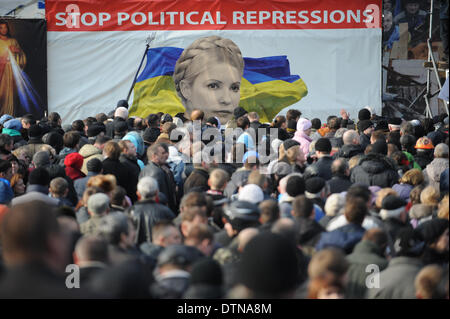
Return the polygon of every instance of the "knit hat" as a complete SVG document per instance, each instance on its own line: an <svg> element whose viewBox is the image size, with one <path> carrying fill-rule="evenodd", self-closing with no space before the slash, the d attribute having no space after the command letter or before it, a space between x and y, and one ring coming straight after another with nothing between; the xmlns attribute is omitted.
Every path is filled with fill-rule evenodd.
<svg viewBox="0 0 450 319"><path fill-rule="evenodd" d="M389 131L388 122L384 120L381 120L377 122L375 129L375 131L381 130L384 131Z"/></svg>
<svg viewBox="0 0 450 319"><path fill-rule="evenodd" d="M238 195L239 201L247 201L256 204L258 204L264 200L264 194L262 190L258 185L252 184L246 184L240 191Z"/></svg>
<svg viewBox="0 0 450 319"><path fill-rule="evenodd" d="M1 116L0 119L0 125L3 125L5 122L10 120L14 118L14 117L8 114L5 114Z"/></svg>
<svg viewBox="0 0 450 319"><path fill-rule="evenodd" d="M64 165L67 167L72 167L77 169L80 170L83 164L84 159L83 156L76 152L75 152L67 155L64 160Z"/></svg>
<svg viewBox="0 0 450 319"><path fill-rule="evenodd" d="M389 118L388 120L388 124L399 126L401 125L402 121L402 119L397 117L392 117L394 118Z"/></svg>
<svg viewBox="0 0 450 319"><path fill-rule="evenodd" d="M371 112L368 109L364 108L359 111L358 116L359 121L370 120L371 116Z"/></svg>
<svg viewBox="0 0 450 319"><path fill-rule="evenodd" d="M279 176L286 176L292 173L292 166L287 163L282 161L280 162L275 163L272 169L271 173L276 175Z"/></svg>
<svg viewBox="0 0 450 319"><path fill-rule="evenodd" d="M399 231L394 243L394 250L397 256L404 256L417 257L421 255L425 246L423 241L419 232L407 227L405 227Z"/></svg>
<svg viewBox="0 0 450 319"><path fill-rule="evenodd" d="M251 202L238 200L231 203L232 204L225 205L223 210L225 218L231 221L235 220L258 221L260 216L260 212L258 206Z"/></svg>
<svg viewBox="0 0 450 319"><path fill-rule="evenodd" d="M114 132L119 134L123 134L124 133L128 130L128 126L126 122L124 121L117 121L114 125Z"/></svg>
<svg viewBox="0 0 450 319"><path fill-rule="evenodd" d="M288 177L286 185L286 191L289 196L294 197L304 194L305 190L305 182L303 178L297 175L293 175L289 177Z"/></svg>
<svg viewBox="0 0 450 319"><path fill-rule="evenodd" d="M330 153L332 148L332 146L330 140L327 138L321 138L317 140L315 144L315 150L318 151L326 153Z"/></svg>
<svg viewBox="0 0 450 319"><path fill-rule="evenodd" d="M89 126L87 130L87 136L90 137L95 137L101 133L102 131L105 132L106 132L106 129L104 125L99 123L94 123Z"/></svg>
<svg viewBox="0 0 450 319"><path fill-rule="evenodd" d="M298 130L296 131L303 131L307 130L312 127L312 123L308 119L302 118L298 120L296 129Z"/></svg>
<svg viewBox="0 0 450 319"><path fill-rule="evenodd" d="M241 117L248 113L244 108L240 107L236 107L233 111L234 118L237 119L240 117Z"/></svg>
<svg viewBox="0 0 450 319"><path fill-rule="evenodd" d="M86 165L87 171L90 172L100 173L103 167L103 165L100 159L96 158L93 158L88 161Z"/></svg>
<svg viewBox="0 0 450 319"><path fill-rule="evenodd" d="M36 125L31 125L28 130L28 134L29 138L38 138L42 137L42 129L39 125L35 124Z"/></svg>
<svg viewBox="0 0 450 319"><path fill-rule="evenodd" d="M164 114L161 118L161 123L172 122L173 120L172 116L169 114Z"/></svg>
<svg viewBox="0 0 450 319"><path fill-rule="evenodd" d="M373 126L373 122L369 120L362 120L358 122L358 127L360 132L362 132L366 130L368 128Z"/></svg>
<svg viewBox="0 0 450 319"><path fill-rule="evenodd" d="M192 264L196 261L203 257L201 252L197 248L189 246L179 244L175 244L167 247L160 253L158 257L157 264L160 267L167 264L172 264L181 267L186 267Z"/></svg>
<svg viewBox="0 0 450 319"><path fill-rule="evenodd" d="M35 167L42 167L46 166L50 164L50 157L48 152L46 151L40 151L35 153L32 159L33 164L34 162Z"/></svg>
<svg viewBox="0 0 450 319"><path fill-rule="evenodd" d="M118 108L121 107L128 108L129 106L128 102L126 101L128 100L119 100L116 107Z"/></svg>
<svg viewBox="0 0 450 319"><path fill-rule="evenodd" d="M151 128L147 128L144 132L142 137L143 137L144 142L149 143L154 143L157 139L160 134L160 131L156 129Z"/></svg>
<svg viewBox="0 0 450 319"><path fill-rule="evenodd" d="M373 144L372 145L372 149L371 153L375 153L380 154L387 155L388 150L386 142L382 141L378 141Z"/></svg>
<svg viewBox="0 0 450 319"><path fill-rule="evenodd" d="M99 215L103 213L108 209L110 204L110 200L108 196L106 194L102 193L97 193L92 195L91 195L88 200L88 206L87 204L88 211L96 215Z"/></svg>
<svg viewBox="0 0 450 319"><path fill-rule="evenodd" d="M246 246L242 254L241 262L238 267L238 281L253 291L257 294L274 294L286 292L295 288L298 283L299 267L299 263L294 245L285 238L280 235L269 232L264 232L254 237Z"/></svg>
<svg viewBox="0 0 450 319"><path fill-rule="evenodd" d="M114 115L114 117L120 117L124 119L125 121L128 117L128 112L127 108L123 107L119 107L115 110Z"/></svg>
<svg viewBox="0 0 450 319"><path fill-rule="evenodd" d="M405 208L407 204L404 200L397 196L393 195L388 195L383 199L382 204L382 208L380 211L380 217L384 220L390 218L394 218L399 219L401 215L405 210Z"/></svg>
<svg viewBox="0 0 450 319"><path fill-rule="evenodd" d="M326 183L324 179L320 177L311 177L305 181L306 196L309 198L311 198L307 195L314 195L320 193L323 189L325 187Z"/></svg>
<svg viewBox="0 0 450 319"><path fill-rule="evenodd" d="M437 218L425 222L419 225L416 230L422 235L422 237L426 244L431 244L437 241L444 233L449 227L449 221L445 219Z"/></svg>
<svg viewBox="0 0 450 319"><path fill-rule="evenodd" d="M18 131L19 131L23 128L22 127L20 120L16 119L11 119L7 121L3 124L3 126L4 128L11 129Z"/></svg>
<svg viewBox="0 0 450 319"><path fill-rule="evenodd" d="M279 148L282 143L283 145L283 141L277 138L276 138L271 142L271 146L274 152L278 153Z"/></svg>
<svg viewBox="0 0 450 319"><path fill-rule="evenodd" d="M223 283L223 273L221 267L219 263L213 259L209 258L204 258L199 260L192 266L190 282L191 285L199 284L203 284L217 286L221 286Z"/></svg>
<svg viewBox="0 0 450 319"><path fill-rule="evenodd" d="M289 148L296 146L298 146L301 144L297 141L292 139L288 139L283 142L283 146L286 152Z"/></svg>

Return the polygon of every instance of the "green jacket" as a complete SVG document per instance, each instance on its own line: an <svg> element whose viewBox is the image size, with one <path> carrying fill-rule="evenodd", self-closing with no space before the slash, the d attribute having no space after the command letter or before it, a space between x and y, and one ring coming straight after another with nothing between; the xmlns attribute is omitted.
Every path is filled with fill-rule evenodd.
<svg viewBox="0 0 450 319"><path fill-rule="evenodd" d="M403 153L405 154L409 162L413 164L413 168L422 171L422 170L419 164L417 164L414 160L414 156L408 152L404 151Z"/></svg>
<svg viewBox="0 0 450 319"><path fill-rule="evenodd" d="M352 253L346 257L350 265L347 274L348 280L346 290L346 298L352 299L359 298L365 298L367 291L366 284L366 280L370 275L374 274L373 270L368 268L368 265L374 265L378 266L380 272L388 266L388 261L383 255L382 249L373 242L366 240L361 240L355 247Z"/></svg>

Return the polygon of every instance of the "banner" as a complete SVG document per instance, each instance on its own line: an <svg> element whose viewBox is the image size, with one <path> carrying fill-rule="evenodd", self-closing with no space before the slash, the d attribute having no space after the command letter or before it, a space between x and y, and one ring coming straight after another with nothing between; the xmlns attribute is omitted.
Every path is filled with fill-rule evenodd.
<svg viewBox="0 0 450 319"><path fill-rule="evenodd" d="M300 109L305 117L326 119L329 115L338 114L343 107L355 115L360 108L370 105L377 113L381 113L381 0L305 0L301 1L243 0L158 1L114 0L109 1L89 0L81 1L46 1L46 12L48 24L49 89L49 111L58 111L68 124L73 120L113 110L117 101L126 98L145 49L147 37L154 37L137 81L130 105L131 115L145 116L159 111L173 114L186 110L186 102L173 82L173 73L176 62L182 52L198 39L215 36L232 41L239 49L244 65L239 83L239 100L230 104L226 109L240 105L250 111L257 111L264 121L271 121L278 113L283 114L290 108Z"/></svg>
<svg viewBox="0 0 450 319"><path fill-rule="evenodd" d="M13 116L18 117L29 113L40 119L44 114L47 109L47 98L46 31L46 24L44 19L9 19L0 17L0 114L9 114Z"/></svg>

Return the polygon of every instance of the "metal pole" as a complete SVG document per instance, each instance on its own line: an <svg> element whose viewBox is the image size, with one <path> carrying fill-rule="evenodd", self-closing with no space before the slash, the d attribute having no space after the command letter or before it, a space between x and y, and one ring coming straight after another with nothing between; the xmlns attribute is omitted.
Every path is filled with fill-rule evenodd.
<svg viewBox="0 0 450 319"><path fill-rule="evenodd" d="M426 104L426 108L425 113L426 117L432 118L432 115L429 98L430 100L431 86L431 69L427 67L427 78L426 93L424 97L425 99ZM432 62L434 67L435 67L434 63L434 59L432 57L432 50L431 44L432 32L433 12L434 0L431 0L430 7L430 12L429 31L429 35L427 40L428 50L428 62Z"/></svg>
<svg viewBox="0 0 450 319"><path fill-rule="evenodd" d="M128 102L135 84L139 73L142 66L144 60L150 47L151 43L155 38L156 36L156 32L153 32L147 37L146 42L146 48L140 63L136 73L131 87L127 96L127 102Z"/></svg>

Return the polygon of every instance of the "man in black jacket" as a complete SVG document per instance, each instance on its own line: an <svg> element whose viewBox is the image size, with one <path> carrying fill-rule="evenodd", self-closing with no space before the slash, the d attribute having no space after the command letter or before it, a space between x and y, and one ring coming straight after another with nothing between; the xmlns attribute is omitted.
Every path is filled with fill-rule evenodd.
<svg viewBox="0 0 450 319"><path fill-rule="evenodd" d="M346 160L342 158L337 158L339 159L334 160L332 164L331 169L333 176L327 183L328 184L329 194L345 192L352 184L349 178L350 172L348 164Z"/></svg>
<svg viewBox="0 0 450 319"><path fill-rule="evenodd" d="M123 165L127 167L129 175L131 192L130 190L130 197L134 204L137 200L136 189L138 181L139 174L140 172L140 168L137 161L136 152L136 147L131 141L127 140L120 140L119 144L122 153L119 158L119 160Z"/></svg>
<svg viewBox="0 0 450 319"><path fill-rule="evenodd" d="M52 208L41 201L35 201L17 205L3 217L1 233L2 241L2 252L7 269L0 282L0 298L88 298L82 286L78 289L68 289L67 283L69 282L64 275L65 268L69 263L68 259L70 242L68 236L61 229Z"/></svg>
<svg viewBox="0 0 450 319"><path fill-rule="evenodd" d="M163 143L156 143L148 148L147 152L147 156L149 161L146 167L140 172L139 178L147 176L153 177L157 181L159 188L159 192L163 193L167 200L169 208L174 212L178 212L178 207L175 194L175 190L176 186L172 185L173 175L171 179L168 175L173 173L164 170L162 166L166 164L169 155L168 150L167 144Z"/></svg>
<svg viewBox="0 0 450 319"><path fill-rule="evenodd" d="M327 181L332 178L331 166L332 166L333 159L330 154L332 148L330 140L327 138L321 138L316 141L315 148L316 154L318 161L306 168L304 176L305 180L311 177L315 177L316 176L321 177Z"/></svg>
<svg viewBox="0 0 450 319"><path fill-rule="evenodd" d="M387 146L385 142L377 142L371 145L374 147L370 153L361 158L357 166L352 169L351 176L351 182L354 183L363 184L369 186L378 186L382 188L393 186L397 182L399 177L395 165L395 163L386 156L387 152Z"/></svg>
<svg viewBox="0 0 450 319"><path fill-rule="evenodd" d="M344 133L343 138L344 145L341 148L338 153L338 156L344 158L349 159L356 155L363 153L363 149L361 148L360 141L360 137L356 131L354 130L349 130Z"/></svg>
<svg viewBox="0 0 450 319"><path fill-rule="evenodd" d="M138 246L145 242L152 242L152 227L158 222L162 220L171 220L175 218L175 214L167 207L158 203L158 186L157 182L153 177L145 176L139 180L137 187L137 192L139 200L137 203L128 209L128 213L136 222L137 227L136 240L137 247Z"/></svg>

